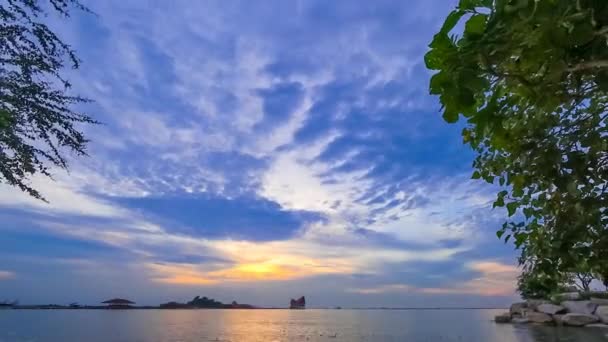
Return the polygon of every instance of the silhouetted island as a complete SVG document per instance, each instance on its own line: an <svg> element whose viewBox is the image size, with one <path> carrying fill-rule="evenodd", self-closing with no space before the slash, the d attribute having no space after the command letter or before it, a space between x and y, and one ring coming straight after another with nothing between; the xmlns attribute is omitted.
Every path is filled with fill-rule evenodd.
<svg viewBox="0 0 608 342"><path fill-rule="evenodd" d="M165 303L160 305L159 308L164 309L254 309L255 307L251 305L247 304L240 304L234 301L230 304L225 304L210 298L197 296L194 299L186 303L172 302Z"/></svg>

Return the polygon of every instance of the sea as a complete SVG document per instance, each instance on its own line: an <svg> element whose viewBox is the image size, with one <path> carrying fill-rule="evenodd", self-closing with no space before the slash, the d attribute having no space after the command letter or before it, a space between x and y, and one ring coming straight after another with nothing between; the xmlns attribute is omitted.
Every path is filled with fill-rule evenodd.
<svg viewBox="0 0 608 342"><path fill-rule="evenodd" d="M343 341L472 342L608 342L608 330L597 328L564 328L529 325L496 324L491 319L502 310L275 310L39 310L0 310L0 342L26 341L30 342L41 341L65 342L70 341L102 342L114 341L145 342L244 341L261 342L284 341Z"/></svg>

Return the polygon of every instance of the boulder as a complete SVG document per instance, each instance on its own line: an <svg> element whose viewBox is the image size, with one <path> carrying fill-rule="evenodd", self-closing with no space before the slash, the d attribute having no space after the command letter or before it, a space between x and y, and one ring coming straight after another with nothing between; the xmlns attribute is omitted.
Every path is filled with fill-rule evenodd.
<svg viewBox="0 0 608 342"><path fill-rule="evenodd" d="M566 315L558 314L552 316L553 320L554 321L556 325L561 326L563 325L563 317Z"/></svg>
<svg viewBox="0 0 608 342"><path fill-rule="evenodd" d="M542 304L537 306L536 310L541 313L552 315L562 313L566 311L566 308L562 306L551 304Z"/></svg>
<svg viewBox="0 0 608 342"><path fill-rule="evenodd" d="M559 301L573 301L580 300L581 298L581 296L579 292L567 292L565 293L561 293L555 296Z"/></svg>
<svg viewBox="0 0 608 342"><path fill-rule="evenodd" d="M513 315L520 314L518 315L523 315L523 309L526 309L527 307L527 303L525 302L520 302L518 303L513 303L510 308L510 314Z"/></svg>
<svg viewBox="0 0 608 342"><path fill-rule="evenodd" d="M600 306L608 306L608 299L593 297L591 297L590 300L591 303L596 304Z"/></svg>
<svg viewBox="0 0 608 342"><path fill-rule="evenodd" d="M590 324L585 326L585 327L592 328L608 329L608 324L603 324L598 323L594 324Z"/></svg>
<svg viewBox="0 0 608 342"><path fill-rule="evenodd" d="M595 316L586 314L571 313L564 315L562 318L564 325L575 326L583 326L594 323L598 322L600 320Z"/></svg>
<svg viewBox="0 0 608 342"><path fill-rule="evenodd" d="M516 317L511 320L512 323L517 324L525 324L529 323L529 320L526 318Z"/></svg>
<svg viewBox="0 0 608 342"><path fill-rule="evenodd" d="M551 302L547 300L537 299L529 299L531 300L527 300L527 308L531 309L531 310L535 311L539 305L548 304Z"/></svg>
<svg viewBox="0 0 608 342"><path fill-rule="evenodd" d="M553 320L551 316L547 314L539 312L537 312L529 311L526 317L531 323L549 323L553 322Z"/></svg>
<svg viewBox="0 0 608 342"><path fill-rule="evenodd" d="M507 312L508 313L505 313L495 316L495 322L498 323L510 323L511 321L511 314Z"/></svg>
<svg viewBox="0 0 608 342"><path fill-rule="evenodd" d="M567 309L568 313L572 313L589 315L593 315L598 305L594 304L589 301L565 301L560 304Z"/></svg>
<svg viewBox="0 0 608 342"><path fill-rule="evenodd" d="M600 320L604 323L608 324L608 306L600 306L596 309L595 314L595 315L599 317Z"/></svg>

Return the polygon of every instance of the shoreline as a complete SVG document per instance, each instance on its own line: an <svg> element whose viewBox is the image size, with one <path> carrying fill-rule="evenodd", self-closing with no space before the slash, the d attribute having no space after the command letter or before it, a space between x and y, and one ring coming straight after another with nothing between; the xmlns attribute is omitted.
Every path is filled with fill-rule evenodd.
<svg viewBox="0 0 608 342"><path fill-rule="evenodd" d="M85 306L76 308L59 306L41 306L35 305L31 306L27 305L3 309L1 311L8 310L102 310L111 311L154 310L284 310L297 311L289 308L267 307L239 308L172 308L150 307L146 306L115 309L105 307L91 306ZM308 308L304 310L325 310L338 311L342 310L359 311L432 311L477 310L501 310L508 309L508 307L437 307L435 308L344 308L340 309L332 308Z"/></svg>

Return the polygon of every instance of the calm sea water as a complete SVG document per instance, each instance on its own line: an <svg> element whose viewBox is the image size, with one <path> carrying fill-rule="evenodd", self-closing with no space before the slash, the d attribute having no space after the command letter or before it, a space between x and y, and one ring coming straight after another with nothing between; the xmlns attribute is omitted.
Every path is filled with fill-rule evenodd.
<svg viewBox="0 0 608 342"><path fill-rule="evenodd" d="M578 342L608 342L607 332L600 329L582 328L576 329L530 326L497 325L491 321L494 315L500 312L495 310L425 310L413 311L379 310L308 310L300 311L278 310L135 310L129 311L83 310L30 311L22 310L0 310L0 341L56 341L60 342L73 341L157 341L161 342L176 341L261 341L406 341L417 342L434 341L449 342L453 341L472 342L555 342L559 341Z"/></svg>

